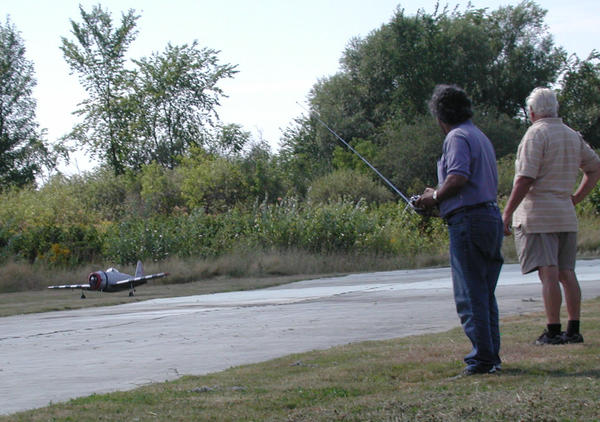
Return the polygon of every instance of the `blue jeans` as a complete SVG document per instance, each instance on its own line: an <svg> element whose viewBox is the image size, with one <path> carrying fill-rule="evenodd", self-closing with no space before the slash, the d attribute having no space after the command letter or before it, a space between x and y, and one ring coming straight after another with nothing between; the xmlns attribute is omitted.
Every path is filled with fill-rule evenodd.
<svg viewBox="0 0 600 422"><path fill-rule="evenodd" d="M484 372L501 363L499 354L500 346L499 317L495 291L503 260L501 249L503 238L503 223L497 206L489 206L460 212L447 219L450 241L450 254L454 294L457 312L466 335L473 345L471 352L465 356L464 360L467 364L467 369Z"/></svg>

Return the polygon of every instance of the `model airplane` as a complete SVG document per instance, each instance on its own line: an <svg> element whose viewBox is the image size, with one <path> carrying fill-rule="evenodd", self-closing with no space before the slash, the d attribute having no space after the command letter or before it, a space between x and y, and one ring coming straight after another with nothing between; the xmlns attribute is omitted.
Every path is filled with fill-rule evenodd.
<svg viewBox="0 0 600 422"><path fill-rule="evenodd" d="M142 263L138 260L137 264L135 277L118 271L114 268L110 268L105 271L97 271L88 275L88 284L57 285L47 287L50 289L81 289L82 293L80 297L85 299L84 290L88 290L108 292L114 292L129 289L129 296L133 296L136 286L144 284L151 279L165 277L169 273L157 273L144 276Z"/></svg>

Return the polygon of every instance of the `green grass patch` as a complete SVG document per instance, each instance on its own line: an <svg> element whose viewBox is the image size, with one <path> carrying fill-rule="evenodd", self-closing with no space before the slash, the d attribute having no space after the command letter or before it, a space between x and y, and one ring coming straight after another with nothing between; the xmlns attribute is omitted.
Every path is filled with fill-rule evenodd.
<svg viewBox="0 0 600 422"><path fill-rule="evenodd" d="M149 385L130 391L96 395L21 413L0 417L1 421L306 421L597 421L600 416L598 402L600 384L600 298L583 303L582 327L586 342L578 345L536 346L532 344L543 328L544 318L542 314L523 315L504 318L501 324L503 369L501 374L453 378L463 368L462 357L469 351L469 342L459 328L440 334L415 336L385 341L364 342L288 356L258 364L235 367L222 372L200 376L185 376L175 381Z"/></svg>

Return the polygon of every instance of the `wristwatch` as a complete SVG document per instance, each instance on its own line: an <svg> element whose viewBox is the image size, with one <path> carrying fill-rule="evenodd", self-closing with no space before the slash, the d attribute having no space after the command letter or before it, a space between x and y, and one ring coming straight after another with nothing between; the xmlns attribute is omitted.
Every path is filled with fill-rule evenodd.
<svg viewBox="0 0 600 422"><path fill-rule="evenodd" d="M433 194L432 195L433 200L437 203L438 201L437 194L437 190L434 190Z"/></svg>

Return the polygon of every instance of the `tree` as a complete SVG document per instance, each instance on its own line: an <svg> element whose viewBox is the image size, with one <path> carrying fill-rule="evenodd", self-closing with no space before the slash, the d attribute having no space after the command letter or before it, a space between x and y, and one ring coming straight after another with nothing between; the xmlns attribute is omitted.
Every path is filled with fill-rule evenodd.
<svg viewBox="0 0 600 422"><path fill-rule="evenodd" d="M342 75L350 80L347 86L351 92L339 92L339 81L320 85L322 93L317 91L314 97L321 104L326 97L334 93L336 106L351 115L347 119L355 119L356 103L360 104L359 115L378 128L389 118L401 118L409 122L417 115L427 113L427 101L435 85L441 83L454 83L466 89L476 104L491 106L512 117L520 111L524 99L534 87L556 81L566 58L563 49L555 47L544 23L545 11L532 1L524 1L516 6L506 6L489 13L484 9L467 8L464 12L436 9L432 15L421 10L414 16L406 16L403 10L398 10L390 22L361 40L354 40L345 51L342 60Z"/></svg>
<svg viewBox="0 0 600 422"><path fill-rule="evenodd" d="M80 4L81 24L71 20L73 41L63 37L61 49L72 72L78 74L81 82L89 97L81 103L74 114L83 117L83 121L76 126L68 137L87 147L92 156L98 157L117 174L122 174L125 170L127 158L131 153L131 143L133 135L131 124L135 114L135 103L131 96L134 77L134 72L125 68L125 53L137 34L135 29L138 16L132 8L122 15L120 26L115 28L110 14L99 5L93 7L88 14Z"/></svg>
<svg viewBox="0 0 600 422"><path fill-rule="evenodd" d="M379 151L395 151L401 155L376 154L374 166L390 169L389 179L417 185L430 180L436 174L415 163L413 154L430 159L438 139L427 137L423 143L406 133L407 129L429 136L437 128L428 113L427 102L435 85L441 83L462 85L485 116L499 116L502 122L520 117L525 98L534 87L555 83L566 59L564 49L555 47L544 23L545 11L531 1L524 1L518 5L502 7L493 12L468 6L464 12L438 7L430 14L421 9L411 17L399 8L390 21L365 37L352 39L341 57L341 71L316 83L309 96L310 108L316 112L348 142L355 147L360 144L373 146ZM303 162L318 162L322 168L331 167L336 140L313 118L306 118L292 136L285 139L287 151L296 151L294 159ZM515 131L511 125L495 130L494 138L507 140ZM406 139L412 139L413 145L400 145ZM398 161L397 165L391 165L390 160ZM336 166L342 162L337 156Z"/></svg>
<svg viewBox="0 0 600 422"><path fill-rule="evenodd" d="M553 40L544 21L547 12L531 0L524 0L519 5L502 7L490 14L488 19L488 40L494 48L494 60L488 65L491 78L481 91L481 97L475 96L476 103L491 105L512 117L521 112L525 112L525 99L534 87L552 84L556 82L566 62L566 52L562 48L554 46Z"/></svg>
<svg viewBox="0 0 600 422"><path fill-rule="evenodd" d="M276 202L278 198L282 198L286 193L284 183L284 175L276 156L271 153L271 149L267 141L261 140L256 142L252 142L240 161L242 172L246 179L245 184L247 188L249 198L261 201Z"/></svg>
<svg viewBox="0 0 600 422"><path fill-rule="evenodd" d="M44 131L40 131L36 118L36 102L32 96L32 91L36 84L33 63L26 59L24 42L16 28L8 18L4 24L0 23L0 190L12 186L24 186L32 183L45 167L54 167L55 162L43 139Z"/></svg>
<svg viewBox="0 0 600 422"><path fill-rule="evenodd" d="M291 190L290 194L305 196L312 180L329 172L333 169L331 163L331 154L335 147L332 140L324 140L316 135L318 122L313 118L302 117L295 119L294 125L287 128L284 132L279 153L279 161L282 171L286 176Z"/></svg>
<svg viewBox="0 0 600 422"><path fill-rule="evenodd" d="M247 131L243 130L242 126L233 122L232 124L219 124L216 132L207 148L212 154L227 156L236 155L240 154L251 138L251 133Z"/></svg>
<svg viewBox="0 0 600 422"><path fill-rule="evenodd" d="M177 161L177 157L185 154L191 146L208 142L213 138L209 129L216 127L217 115L215 109L218 105L223 92L217 85L221 79L231 77L237 72L234 65L218 63L218 51L199 47L195 40L191 45L175 46L169 44L162 54L155 53L151 57L133 61L138 65L136 89L136 97L139 102L138 130L140 131L140 146L135 150L146 157L136 161L149 162L154 160L165 167L173 168ZM228 136L230 127L224 127L223 134Z"/></svg>
<svg viewBox="0 0 600 422"><path fill-rule="evenodd" d="M586 60L580 60L576 55L572 56L560 85L559 99L560 109L560 114L568 125L581 132L585 140L596 148L600 148L600 53L593 51Z"/></svg>
<svg viewBox="0 0 600 422"><path fill-rule="evenodd" d="M403 192L408 195L419 193L427 186L435 186L437 178L435 162L440 157L443 138L442 132L430 115L422 115L410 124L398 119L389 121L378 134L377 143L380 147L374 162L378 169L384 174Z"/></svg>

